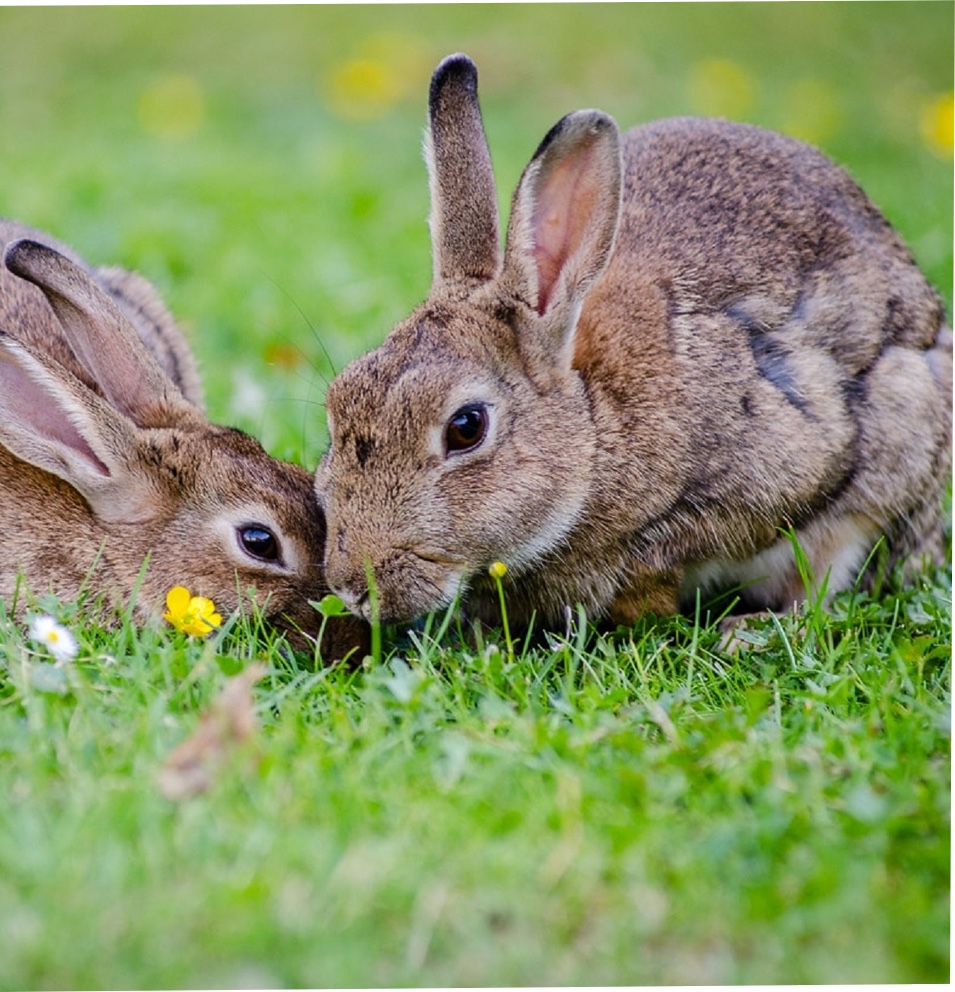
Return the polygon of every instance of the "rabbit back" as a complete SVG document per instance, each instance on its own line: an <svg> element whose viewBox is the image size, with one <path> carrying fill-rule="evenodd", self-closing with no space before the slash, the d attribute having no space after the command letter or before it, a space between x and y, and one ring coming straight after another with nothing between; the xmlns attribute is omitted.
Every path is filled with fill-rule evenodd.
<svg viewBox="0 0 955 992"><path fill-rule="evenodd" d="M749 559L775 543L778 528L791 524L822 563L835 547L853 547L839 580L849 583L879 534L886 532L893 559L925 555L942 560L939 490L951 468L951 335L945 325L942 303L893 229L848 174L806 144L739 123L677 118L635 128L622 139L624 178L620 229L609 265L585 304L576 335L575 366L613 414L603 477L616 480L604 497L607 513L620 506L639 507L635 519L618 521L624 533L632 525L631 550L640 561L661 571L680 562L709 562L709 567L692 569L684 586L690 594L703 576L749 578L767 563ZM784 606L798 577L792 568L774 595L759 587L749 592Z"/></svg>

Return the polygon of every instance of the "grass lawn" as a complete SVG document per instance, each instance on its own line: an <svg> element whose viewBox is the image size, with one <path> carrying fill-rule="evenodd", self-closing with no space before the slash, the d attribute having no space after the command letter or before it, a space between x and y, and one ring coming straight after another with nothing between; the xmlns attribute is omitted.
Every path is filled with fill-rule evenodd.
<svg viewBox="0 0 955 992"><path fill-rule="evenodd" d="M655 620L602 637L581 624L546 644L509 650L501 637L465 647L450 616L413 631L387 631L381 654L353 670L316 668L241 618L205 642L165 629L98 628L73 604L47 604L78 638L77 661L58 666L0 610L0 989L946 982L949 977L951 568L900 589L889 577L876 596L841 595L830 608L768 622L735 658L722 653L712 618ZM598 105L624 125L677 112L733 116L809 138L852 171L905 237L952 310L952 4L941 2L838 3L89 8L0 8L0 212L55 233L95 263L136 267L155 282L188 331L203 368L211 416L255 433L272 453L313 467L327 441L321 404L326 381L424 296L429 280L427 185L420 152L428 75L442 55L463 49L478 62L487 128L504 207L521 168L548 127L567 110ZM258 729L226 742L224 762L206 792L174 800L160 788L171 752L208 722L227 680L256 662L265 668L251 698Z"/></svg>

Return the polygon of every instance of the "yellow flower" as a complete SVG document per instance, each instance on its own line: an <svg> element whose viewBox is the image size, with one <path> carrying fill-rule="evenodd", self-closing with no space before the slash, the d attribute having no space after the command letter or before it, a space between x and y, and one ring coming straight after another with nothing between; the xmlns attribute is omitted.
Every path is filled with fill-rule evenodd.
<svg viewBox="0 0 955 992"><path fill-rule="evenodd" d="M696 112L711 116L725 117L739 120L746 119L751 113L756 103L758 88L755 79L740 65L730 60L718 58L707 58L696 64L690 71L686 84L690 107Z"/></svg>
<svg viewBox="0 0 955 992"><path fill-rule="evenodd" d="M162 616L179 631L197 637L203 637L222 624L222 618L215 610L213 601L204 597L191 595L188 589L182 586L175 586L168 592L166 600L167 612Z"/></svg>
<svg viewBox="0 0 955 992"><path fill-rule="evenodd" d="M399 82L391 67L384 62L367 58L355 58L342 63L332 71L329 86L329 98L337 113L344 117L354 119L373 119L383 116L387 109L400 99L401 93Z"/></svg>
<svg viewBox="0 0 955 992"><path fill-rule="evenodd" d="M321 96L335 113L347 119L370 120L381 118L396 104L410 96L417 96L430 71L428 48L414 35L387 32L374 34L364 40L351 57L339 62L323 73L318 83Z"/></svg>
<svg viewBox="0 0 955 992"><path fill-rule="evenodd" d="M952 158L954 140L953 118L955 118L955 99L950 92L941 94L923 105L920 111L920 131L924 142L937 156L944 158Z"/></svg>
<svg viewBox="0 0 955 992"><path fill-rule="evenodd" d="M508 570L506 565L500 561L494 561L489 567L488 571L491 576L497 579L503 578L506 574Z"/></svg>

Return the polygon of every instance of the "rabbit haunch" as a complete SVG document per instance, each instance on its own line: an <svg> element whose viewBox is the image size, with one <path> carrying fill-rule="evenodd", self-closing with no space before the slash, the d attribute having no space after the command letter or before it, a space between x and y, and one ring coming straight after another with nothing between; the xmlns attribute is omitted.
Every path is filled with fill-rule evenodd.
<svg viewBox="0 0 955 992"><path fill-rule="evenodd" d="M403 621L449 602L459 589L475 618L498 619L497 592L485 570L496 559L509 565L505 588L511 622L562 623L565 606L581 602L592 615L627 623L645 611L671 613L693 601L697 589L739 584L743 609L787 608L806 597L786 528L793 528L816 576L834 590L853 584L883 534L891 563L943 559L939 500L950 470L952 346L940 301L893 230L848 174L804 143L743 124L686 118L658 121L619 135L613 120L595 110L569 114L549 132L528 165L514 194L503 254L498 247L496 199L472 63L456 55L441 63L432 79L428 152L432 197L433 283L429 297L376 350L354 362L330 385L327 401L332 442L315 480L327 516L326 575L330 585L358 614L370 615L369 570L382 620Z"/></svg>
<svg viewBox="0 0 955 992"><path fill-rule="evenodd" d="M191 351L152 287L142 277L116 269L91 271L75 255L41 235L8 221L0 222L0 243L6 245L0 276L0 529L0 597L22 610L32 594L50 591L70 600L85 589L95 597L103 593L109 606L125 606L135 590L138 619L160 616L168 590L179 584L213 600L222 614L238 609L244 595L252 595L268 618L298 638L318 633L320 619L309 603L327 594L322 565L326 529L307 471L271 458L251 436L209 422L202 412L199 381ZM330 623L321 644L325 658L340 657L366 641L363 625L351 618Z"/></svg>

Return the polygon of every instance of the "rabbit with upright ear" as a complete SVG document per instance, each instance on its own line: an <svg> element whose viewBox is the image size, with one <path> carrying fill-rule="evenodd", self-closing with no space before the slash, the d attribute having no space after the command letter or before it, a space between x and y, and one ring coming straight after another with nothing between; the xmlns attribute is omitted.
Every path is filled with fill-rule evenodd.
<svg viewBox="0 0 955 992"><path fill-rule="evenodd" d="M115 606L125 605L135 591L135 615L141 620L162 615L167 592L177 584L214 601L220 612L232 612L250 595L268 618L300 641L318 632L320 619L309 603L327 594L322 565L326 529L307 471L271 458L254 439L237 430L209 423L199 407L199 384L190 350L152 288L140 277L114 270L95 272L33 236L7 243L0 281L0 598L23 607L22 586L35 594L50 591L69 599L85 588ZM353 617L329 623L321 647L325 659L339 658L366 645L365 625ZM24 230L7 223L0 230L6 239Z"/></svg>
<svg viewBox="0 0 955 992"><path fill-rule="evenodd" d="M808 145L744 124L684 117L647 124L620 136L612 119L597 111L574 112L551 128L525 170L514 194L503 254L499 251L495 189L478 105L476 68L461 54L444 60L432 78L427 149L432 199L433 282L429 296L376 350L354 362L332 383L326 398L331 441L315 481L327 517L326 578L356 613L396 622L448 604L460 590L473 617L498 620L497 591L486 571L497 559L509 567L504 582L510 623L561 624L566 605L580 603L594 616L628 625L646 611L668 614L692 604L697 591L739 586L743 609L786 609L806 597L787 530L793 530L818 580L828 572L831 591L852 586L881 537L890 562L943 561L939 499L951 465L952 342L940 302L897 235L849 175Z"/></svg>

